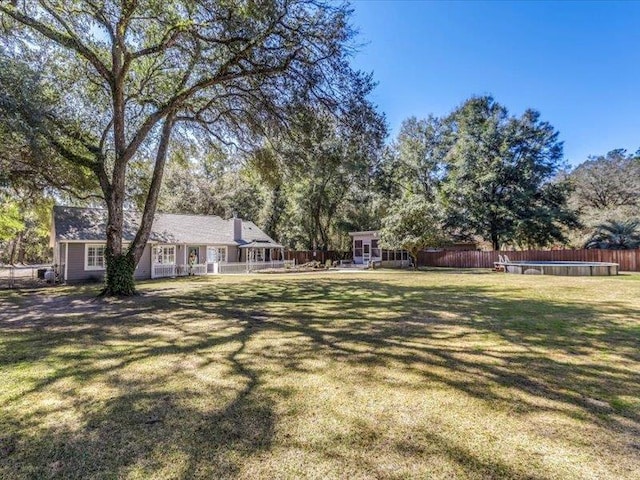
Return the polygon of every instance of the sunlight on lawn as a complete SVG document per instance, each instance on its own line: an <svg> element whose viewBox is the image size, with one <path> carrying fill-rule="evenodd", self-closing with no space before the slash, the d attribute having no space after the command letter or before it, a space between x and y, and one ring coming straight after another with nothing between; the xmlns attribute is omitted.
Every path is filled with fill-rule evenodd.
<svg viewBox="0 0 640 480"><path fill-rule="evenodd" d="M346 275L234 276L149 282L139 286L144 295L129 300L94 300L95 288L60 288L31 293L0 292L0 478L501 478L635 478L640 460L640 274L608 278L530 277L445 271L391 272Z"/></svg>

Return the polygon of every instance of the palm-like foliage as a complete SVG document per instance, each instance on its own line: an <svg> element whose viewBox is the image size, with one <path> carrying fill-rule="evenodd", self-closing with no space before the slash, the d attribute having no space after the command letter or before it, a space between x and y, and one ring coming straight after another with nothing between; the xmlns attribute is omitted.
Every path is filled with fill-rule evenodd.
<svg viewBox="0 0 640 480"><path fill-rule="evenodd" d="M597 226L595 232L585 245L585 248L614 249L618 250L627 249L640 248L640 220L619 221L611 220Z"/></svg>

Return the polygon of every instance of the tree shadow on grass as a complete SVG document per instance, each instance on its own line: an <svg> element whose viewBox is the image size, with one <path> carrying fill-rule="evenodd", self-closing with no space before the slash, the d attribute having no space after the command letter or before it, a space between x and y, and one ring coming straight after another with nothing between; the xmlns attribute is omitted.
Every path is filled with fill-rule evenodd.
<svg viewBox="0 0 640 480"><path fill-rule="evenodd" d="M11 451L3 456L0 452L0 478L119 478L134 472L142 477L164 475L182 478L232 478L237 475L244 459L271 446L276 420L274 402L268 389L263 388L257 373L239 360L251 335L250 329L243 329L224 340L232 343L232 350L218 361L228 364L227 376L233 379L234 388L224 388L217 384L189 386L187 381L179 390L163 383L179 370L137 379L123 379L121 375L106 376L109 372L168 353L170 347L142 348L113 367L96 368L88 361L74 362L73 357L62 355L69 364L32 388L32 393L40 393L72 377L81 379L80 385L99 379L103 388L113 388L114 395L95 403L84 397L79 386L56 391L65 398L57 408L44 407L20 418L4 417L0 423L5 434L5 442L11 444ZM73 428L67 423L41 425L41 419L52 416L62 419L68 411L74 411L78 417ZM208 339L189 346L175 346L183 354L195 354L218 343ZM101 360L115 358L118 355L104 354ZM137 338L131 342L144 344L147 339ZM60 338L54 337L51 341L63 343Z"/></svg>
<svg viewBox="0 0 640 480"><path fill-rule="evenodd" d="M256 365L267 363L278 366L280 373L309 371L309 360L321 358L347 364L373 385L390 381L374 367L408 372L519 413L548 411L574 417L617 434L638 435L639 410L615 399L640 396L640 361L638 328L618 321L622 318L640 319L640 312L623 303L611 303L605 308L565 302L520 297L516 291L498 297L490 287L439 285L427 289L378 280L334 278L199 284L196 288L151 292L142 298L94 304L85 297L22 305L18 319L13 309L0 313L1 346L0 365L5 370L21 364L49 364L55 367L6 400L7 405L19 404L25 396L46 394L73 379L76 386L62 392L61 415L66 408L80 413L74 429L65 424L40 426L41 419L56 412L49 408L22 415L14 409L0 419L12 449L3 459L0 448L0 472L18 478L53 476L79 479L89 476L123 476L134 470L144 476L161 475L168 468L180 477L229 478L239 474L244 459L271 448L277 420L275 410L278 394L268 387ZM186 375L184 366L172 365L147 377L132 379L120 374L129 367L167 358L197 360L197 372L214 363L225 364L230 384L194 382L194 387L172 385L173 378ZM475 474L505 477L524 477L496 459L493 463L434 435L443 453ZM115 392L112 397L94 405L77 387L98 381ZM256 336L269 333L292 338L291 344L274 349L267 346L247 348ZM398 450L419 451L421 446L411 442L398 442ZM605 359L614 353L620 362Z"/></svg>

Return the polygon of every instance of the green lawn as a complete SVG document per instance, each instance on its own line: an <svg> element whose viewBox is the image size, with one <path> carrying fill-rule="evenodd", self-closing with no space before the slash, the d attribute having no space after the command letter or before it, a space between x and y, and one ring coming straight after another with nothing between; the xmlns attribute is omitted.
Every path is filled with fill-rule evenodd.
<svg viewBox="0 0 640 480"><path fill-rule="evenodd" d="M640 275L598 278L543 277L446 271L232 276L141 283L142 296L124 300L94 300L98 287L64 287L34 292L0 292L0 479L45 478L319 478L444 478L637 479L640 468Z"/></svg>

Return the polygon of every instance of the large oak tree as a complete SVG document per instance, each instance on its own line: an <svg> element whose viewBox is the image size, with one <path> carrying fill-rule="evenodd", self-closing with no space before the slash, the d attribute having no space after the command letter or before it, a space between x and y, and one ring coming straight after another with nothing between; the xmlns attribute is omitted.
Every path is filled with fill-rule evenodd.
<svg viewBox="0 0 640 480"><path fill-rule="evenodd" d="M563 146L558 133L549 123L541 120L539 112L529 109L519 117L511 116L506 108L495 101L492 97L485 96L468 99L446 119L451 128L452 142L446 156L447 176L443 183L442 194L448 217L448 224L454 231L474 235L490 242L495 250L506 244L525 246L545 246L553 241L564 242L564 228L577 226L575 214L567 207L568 183L555 179L563 164Z"/></svg>
<svg viewBox="0 0 640 480"><path fill-rule="evenodd" d="M57 103L43 106L36 116L26 103L15 106L26 127L36 131L40 141L46 142L67 163L92 172L98 180L107 210L107 294L130 294L134 292L133 272L150 234L165 162L175 128L190 129L193 135L205 135L227 145L242 145L259 135L265 125L273 127L288 123L291 103L322 103L325 108L336 109L356 74L348 67L347 58L352 33L347 22L349 11L345 5L319 0L245 0L37 0L0 3L0 21L4 30L0 38L4 54L39 74L40 86L56 93ZM128 166L142 157L152 157L154 166L136 237L127 249L123 249L122 238Z"/></svg>

